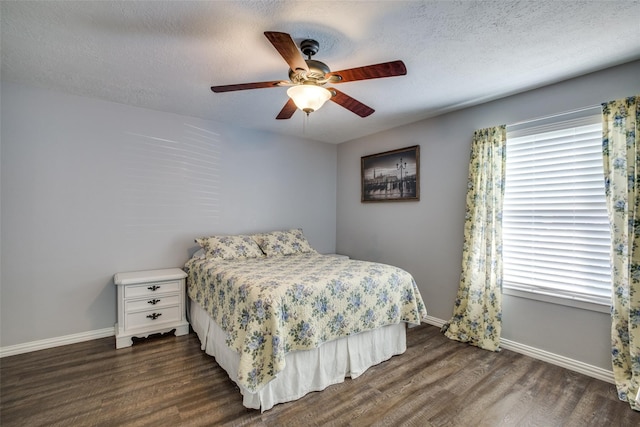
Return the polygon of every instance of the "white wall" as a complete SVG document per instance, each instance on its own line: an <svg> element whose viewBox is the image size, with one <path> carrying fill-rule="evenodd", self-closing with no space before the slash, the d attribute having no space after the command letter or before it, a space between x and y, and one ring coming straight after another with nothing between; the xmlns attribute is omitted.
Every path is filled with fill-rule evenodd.
<svg viewBox="0 0 640 427"><path fill-rule="evenodd" d="M640 61L631 63L438 117L338 145L337 252L357 258L394 264L404 268L414 275L426 303L429 314L437 319L450 320L461 270L465 200L471 138L474 130L502 124L509 124L573 110L640 93ZM505 295L503 305L503 338L563 356L605 369L611 370L610 347L610 319L608 314L594 312ZM416 145L421 145L421 197L419 202L360 204L360 156Z"/></svg>
<svg viewBox="0 0 640 427"><path fill-rule="evenodd" d="M194 238L201 235L243 233L302 226L312 246L321 252L334 252L336 223L336 173L337 149L335 145L232 128L222 124L2 82L1 91L1 218L0 347L114 327L116 316L114 272L182 266L190 254Z"/></svg>

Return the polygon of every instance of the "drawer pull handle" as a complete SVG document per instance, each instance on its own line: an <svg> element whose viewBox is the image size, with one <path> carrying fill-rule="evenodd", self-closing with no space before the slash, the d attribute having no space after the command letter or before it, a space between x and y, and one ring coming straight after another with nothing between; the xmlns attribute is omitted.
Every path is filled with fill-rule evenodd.
<svg viewBox="0 0 640 427"><path fill-rule="evenodd" d="M156 299L151 299L153 300L149 300L148 303L154 305L161 301L162 300Z"/></svg>
<svg viewBox="0 0 640 427"><path fill-rule="evenodd" d="M153 313L150 315L145 316L150 319L155 320L163 314L161 313Z"/></svg>
<svg viewBox="0 0 640 427"><path fill-rule="evenodd" d="M156 291L156 290L160 289L160 286L154 285L147 288L147 289L152 291Z"/></svg>

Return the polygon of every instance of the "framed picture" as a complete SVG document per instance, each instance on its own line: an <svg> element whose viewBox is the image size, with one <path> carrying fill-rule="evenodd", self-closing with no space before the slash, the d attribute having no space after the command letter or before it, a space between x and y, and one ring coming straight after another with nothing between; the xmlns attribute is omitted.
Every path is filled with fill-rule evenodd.
<svg viewBox="0 0 640 427"><path fill-rule="evenodd" d="M414 146L362 157L361 162L361 202L365 203L372 202L403 201L419 201L420 191L420 174L419 146Z"/></svg>

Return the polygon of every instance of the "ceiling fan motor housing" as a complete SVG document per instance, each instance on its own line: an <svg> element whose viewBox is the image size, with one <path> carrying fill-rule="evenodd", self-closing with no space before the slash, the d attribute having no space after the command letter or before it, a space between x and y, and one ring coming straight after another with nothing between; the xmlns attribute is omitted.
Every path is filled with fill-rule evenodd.
<svg viewBox="0 0 640 427"><path fill-rule="evenodd" d="M297 71L289 70L289 76L290 80L294 83L303 83L307 81L313 81L319 84L323 84L326 83L325 78L326 74L330 73L330 69L324 62L308 59L310 60L305 60L309 69L307 72L303 71Z"/></svg>

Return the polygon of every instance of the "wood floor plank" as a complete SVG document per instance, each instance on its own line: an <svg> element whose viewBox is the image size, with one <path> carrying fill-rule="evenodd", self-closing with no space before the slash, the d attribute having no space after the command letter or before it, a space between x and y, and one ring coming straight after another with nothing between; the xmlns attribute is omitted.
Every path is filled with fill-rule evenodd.
<svg viewBox="0 0 640 427"><path fill-rule="evenodd" d="M536 426L640 426L640 415L618 400L613 385L509 351L493 353L447 339L433 326L425 325L408 330L406 352L369 369L356 379L348 379L321 392L311 393L296 401L278 405L265 413L244 408L239 390L212 358L202 352L196 335L192 333L181 337L165 336L142 340L128 348L117 350L112 337L0 359L0 423L3 427L24 426L309 426Z"/></svg>

